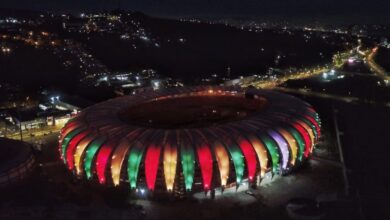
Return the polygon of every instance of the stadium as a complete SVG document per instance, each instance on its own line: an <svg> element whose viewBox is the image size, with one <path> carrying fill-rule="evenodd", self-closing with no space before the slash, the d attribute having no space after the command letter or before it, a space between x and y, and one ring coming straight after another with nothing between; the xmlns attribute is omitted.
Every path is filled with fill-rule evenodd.
<svg viewBox="0 0 390 220"><path fill-rule="evenodd" d="M217 188L238 187L244 183L255 188L266 174L285 175L295 170L309 157L320 135L320 121L317 113L309 104L291 96L267 90L245 89L230 87L205 87L199 86L157 90L134 95L120 97L89 107L70 120L60 132L59 151L65 166L79 177L98 183L113 186L126 185L132 190L146 190L156 192L178 192L187 193L213 190Z"/></svg>

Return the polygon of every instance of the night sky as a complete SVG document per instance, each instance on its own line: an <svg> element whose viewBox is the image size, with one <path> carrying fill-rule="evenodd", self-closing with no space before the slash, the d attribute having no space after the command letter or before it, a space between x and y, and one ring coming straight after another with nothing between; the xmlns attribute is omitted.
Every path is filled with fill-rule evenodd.
<svg viewBox="0 0 390 220"><path fill-rule="evenodd" d="M121 6L123 9L138 10L153 15L176 16L210 16L214 15L219 16L251 16L258 17L267 16L302 17L321 16L346 18L350 19L352 17L362 20L370 19L379 20L385 17L389 18L390 1L386 0L121 0ZM0 8L17 8L37 10L50 10L56 12L74 12L109 9L113 9L118 7L118 0L1 0L0 4Z"/></svg>

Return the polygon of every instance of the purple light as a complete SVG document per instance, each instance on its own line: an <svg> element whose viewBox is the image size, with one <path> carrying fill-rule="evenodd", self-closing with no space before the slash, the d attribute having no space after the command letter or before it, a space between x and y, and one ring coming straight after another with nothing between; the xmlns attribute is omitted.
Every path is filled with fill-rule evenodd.
<svg viewBox="0 0 390 220"><path fill-rule="evenodd" d="M276 132L272 130L269 130L268 132L277 143L281 151L282 155L282 168L285 169L287 168L287 166L289 158L289 154L288 145L287 143L281 135Z"/></svg>

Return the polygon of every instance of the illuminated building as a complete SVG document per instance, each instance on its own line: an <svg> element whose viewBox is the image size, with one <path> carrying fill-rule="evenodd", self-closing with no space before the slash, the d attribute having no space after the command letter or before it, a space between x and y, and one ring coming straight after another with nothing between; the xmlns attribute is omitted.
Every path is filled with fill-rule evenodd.
<svg viewBox="0 0 390 220"><path fill-rule="evenodd" d="M171 191L180 190L190 192L203 190L208 191L218 187L239 186L245 181L254 186L268 173L285 175L289 173L305 161L311 154L314 146L320 136L320 121L318 115L310 105L294 97L267 90L243 89L228 87L184 87L180 88L156 90L135 95L119 97L87 108L68 122L62 130L60 136L59 151L66 166L77 175L102 184L116 185L127 184L131 190L147 188L151 191Z"/></svg>

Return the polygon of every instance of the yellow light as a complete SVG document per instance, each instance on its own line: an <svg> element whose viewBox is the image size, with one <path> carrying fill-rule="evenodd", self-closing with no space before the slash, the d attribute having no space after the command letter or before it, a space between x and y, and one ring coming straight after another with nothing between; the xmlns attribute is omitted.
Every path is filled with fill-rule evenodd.
<svg viewBox="0 0 390 220"><path fill-rule="evenodd" d="M301 121L298 121L298 122L301 126L305 128L305 129L308 133L310 137L312 145L311 147L310 145L310 152L312 152L313 148L315 142L314 133L311 127L310 127L305 123Z"/></svg>
<svg viewBox="0 0 390 220"><path fill-rule="evenodd" d="M261 141L257 138L254 136L250 136L249 139L255 151L260 162L260 176L263 178L267 169L268 159L267 151L265 147Z"/></svg>
<svg viewBox="0 0 390 220"><path fill-rule="evenodd" d="M287 141L291 151L291 159L290 161L291 165L294 165L296 160L297 156L298 147L296 142L292 135L285 130L283 129L281 129L279 130L282 135Z"/></svg>
<svg viewBox="0 0 390 220"><path fill-rule="evenodd" d="M86 138L82 139L78 145L77 144L76 150L74 156L74 161L77 174L80 175L82 172L81 162L81 158L83 154L83 153L87 147L89 143L93 140L94 136L87 136Z"/></svg>
<svg viewBox="0 0 390 220"><path fill-rule="evenodd" d="M124 159L130 147L130 146L127 140L125 139L126 140L122 140L121 142L115 150L112 157L111 164L111 171L113 183L116 186L118 186L120 182L120 173Z"/></svg>
<svg viewBox="0 0 390 220"><path fill-rule="evenodd" d="M215 156L216 156L219 169L220 173L221 180L221 184L222 186L226 186L228 177L229 175L229 167L230 161L229 163L229 158L228 154L225 149L220 143L216 143L214 151L215 151Z"/></svg>
<svg viewBox="0 0 390 220"><path fill-rule="evenodd" d="M163 159L164 163L163 164L164 168L164 172L166 185L168 191L172 191L173 189L176 171L177 152L177 148L168 144L167 143L164 147L164 154Z"/></svg>

